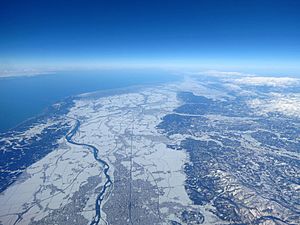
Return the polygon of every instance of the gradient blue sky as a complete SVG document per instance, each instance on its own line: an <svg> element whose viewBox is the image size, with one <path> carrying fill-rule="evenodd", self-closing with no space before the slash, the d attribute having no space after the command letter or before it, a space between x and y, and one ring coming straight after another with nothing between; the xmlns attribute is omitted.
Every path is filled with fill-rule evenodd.
<svg viewBox="0 0 300 225"><path fill-rule="evenodd" d="M82 1L76 0L65 1L61 0L28 0L24 1L2 0L0 4L0 65L1 69L24 68L51 68L76 66L91 67L105 65L176 65L197 66L212 69L230 68L273 70L296 72L300 72L300 1L296 0L222 0L199 0L195 1L183 0L141 0L137 1L115 0Z"/></svg>

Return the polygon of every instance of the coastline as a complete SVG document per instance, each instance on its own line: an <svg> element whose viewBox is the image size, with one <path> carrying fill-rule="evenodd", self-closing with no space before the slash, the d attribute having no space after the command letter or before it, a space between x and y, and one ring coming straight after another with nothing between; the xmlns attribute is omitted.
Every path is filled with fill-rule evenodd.
<svg viewBox="0 0 300 225"><path fill-rule="evenodd" d="M47 109L52 105L69 97L79 96L85 93L100 92L104 91L110 95L116 90L131 87L147 85L153 85L180 80L179 76L164 72L156 73L153 72L153 76L149 73L144 74L143 71L127 71L116 73L120 71L108 71L92 72L89 71L85 72L68 72L60 74L58 73L39 76L0 78L0 125L0 133L4 133L14 129L26 121L47 113Z"/></svg>

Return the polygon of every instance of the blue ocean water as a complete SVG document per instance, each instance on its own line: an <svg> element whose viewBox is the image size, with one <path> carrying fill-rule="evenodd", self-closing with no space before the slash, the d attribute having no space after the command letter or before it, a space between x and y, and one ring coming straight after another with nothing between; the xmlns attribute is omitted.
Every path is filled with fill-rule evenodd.
<svg viewBox="0 0 300 225"><path fill-rule="evenodd" d="M79 94L81 93L127 87L135 85L141 85L172 81L179 79L178 76L164 71L152 70L105 70L101 71L88 71L62 72L53 74L28 77L20 77L0 78L0 132L4 132L16 126L23 121L41 113L50 105L66 97Z"/></svg>

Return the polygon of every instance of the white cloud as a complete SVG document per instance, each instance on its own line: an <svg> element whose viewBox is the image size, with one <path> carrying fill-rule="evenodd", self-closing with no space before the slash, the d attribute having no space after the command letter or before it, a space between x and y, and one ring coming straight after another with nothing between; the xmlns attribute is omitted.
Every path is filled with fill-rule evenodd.
<svg viewBox="0 0 300 225"><path fill-rule="evenodd" d="M248 104L251 108L256 109L259 114L266 114L272 112L278 112L288 116L295 116L300 117L300 94L288 94L286 95L277 93L273 93L270 99L255 99L248 101Z"/></svg>
<svg viewBox="0 0 300 225"><path fill-rule="evenodd" d="M267 86L278 87L293 86L299 84L300 82L299 83L300 80L296 78L286 77L265 77L258 76L254 77L244 77L232 80L232 82L236 83L237 84L247 85L260 86Z"/></svg>
<svg viewBox="0 0 300 225"><path fill-rule="evenodd" d="M263 76L259 76L255 74L245 73L242 72L228 71L208 70L206 71L199 72L193 73L189 73L192 75L205 75L209 76L218 77L222 79L225 83L230 84L232 88L233 86L231 85L243 85L264 86L270 86L277 87L292 86L300 84L300 79L289 77L281 77ZM237 87L234 88L237 89Z"/></svg>
<svg viewBox="0 0 300 225"><path fill-rule="evenodd" d="M239 76L254 76L253 74L249 74L240 72L230 71L226 71L210 70L206 70L208 71L204 71L196 73L196 74L201 75L206 75L211 76L222 77Z"/></svg>
<svg viewBox="0 0 300 225"><path fill-rule="evenodd" d="M0 71L0 78L9 77L26 76L34 76L39 75L52 74L56 72L50 71L43 70L31 69L23 69L21 70L4 70Z"/></svg>

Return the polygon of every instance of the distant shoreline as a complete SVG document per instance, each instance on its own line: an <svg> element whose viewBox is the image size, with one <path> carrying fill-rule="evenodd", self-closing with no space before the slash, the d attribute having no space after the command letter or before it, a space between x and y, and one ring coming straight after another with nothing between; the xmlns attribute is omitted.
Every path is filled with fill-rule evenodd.
<svg viewBox="0 0 300 225"><path fill-rule="evenodd" d="M41 76L25 76L0 78L0 134L5 133L17 128L18 126L44 114L52 105L71 97L73 98L90 93L94 93L109 95L127 89L137 88L139 86L144 86L174 81L178 80L178 76L171 75L165 73L162 75L158 73L151 76L138 75L139 73L133 74L125 72L123 75L120 71L108 71L108 74L88 73L76 73L49 74Z"/></svg>

